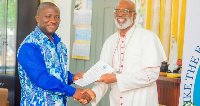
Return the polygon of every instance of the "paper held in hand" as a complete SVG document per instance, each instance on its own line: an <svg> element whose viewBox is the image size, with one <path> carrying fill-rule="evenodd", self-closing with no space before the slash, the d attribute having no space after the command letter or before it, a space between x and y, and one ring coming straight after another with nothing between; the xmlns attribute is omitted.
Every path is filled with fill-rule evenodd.
<svg viewBox="0 0 200 106"><path fill-rule="evenodd" d="M82 79L78 79L78 80L74 82L76 84L83 87L96 81L99 80L102 75L108 73L112 73L114 70L112 67L103 61L101 60L100 60L93 66L84 74Z"/></svg>

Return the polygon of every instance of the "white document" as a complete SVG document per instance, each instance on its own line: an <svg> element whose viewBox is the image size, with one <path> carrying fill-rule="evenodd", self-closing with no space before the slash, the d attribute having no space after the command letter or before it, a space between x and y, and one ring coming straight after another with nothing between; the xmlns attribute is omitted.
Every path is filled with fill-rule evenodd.
<svg viewBox="0 0 200 106"><path fill-rule="evenodd" d="M84 74L82 79L78 79L78 80L74 82L76 84L83 87L96 81L99 80L102 75L108 73L112 73L114 70L112 67L103 61L101 60L100 60L93 66Z"/></svg>

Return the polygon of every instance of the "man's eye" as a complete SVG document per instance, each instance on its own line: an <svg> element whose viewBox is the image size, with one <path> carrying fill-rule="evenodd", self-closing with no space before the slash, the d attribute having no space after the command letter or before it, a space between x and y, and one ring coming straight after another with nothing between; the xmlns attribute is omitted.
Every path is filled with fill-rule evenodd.
<svg viewBox="0 0 200 106"><path fill-rule="evenodd" d="M116 13L120 13L120 10L116 10Z"/></svg>
<svg viewBox="0 0 200 106"><path fill-rule="evenodd" d="M48 15L44 17L49 18L52 16Z"/></svg>
<svg viewBox="0 0 200 106"><path fill-rule="evenodd" d="M130 12L127 10L122 11L125 13L126 13Z"/></svg>
<svg viewBox="0 0 200 106"><path fill-rule="evenodd" d="M60 19L60 16L57 16L54 18L59 19Z"/></svg>

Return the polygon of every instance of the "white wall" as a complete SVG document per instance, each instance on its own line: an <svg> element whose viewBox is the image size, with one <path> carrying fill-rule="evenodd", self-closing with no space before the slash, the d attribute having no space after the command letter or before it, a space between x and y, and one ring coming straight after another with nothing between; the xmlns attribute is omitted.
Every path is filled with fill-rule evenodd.
<svg viewBox="0 0 200 106"><path fill-rule="evenodd" d="M71 14L71 0L54 0L54 3L59 7L61 16L61 20L60 25L57 31L56 32L61 38L62 42L67 46L68 52L68 57L70 57L70 48L71 50L70 45L70 30ZM71 58L68 58L68 68L69 66L69 62L70 60L69 59Z"/></svg>

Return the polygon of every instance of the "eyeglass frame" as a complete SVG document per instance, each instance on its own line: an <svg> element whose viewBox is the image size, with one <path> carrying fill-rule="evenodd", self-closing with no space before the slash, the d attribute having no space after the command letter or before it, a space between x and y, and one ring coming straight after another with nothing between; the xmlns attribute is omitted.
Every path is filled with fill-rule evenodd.
<svg viewBox="0 0 200 106"><path fill-rule="evenodd" d="M122 13L122 15L129 15L127 14L131 12L135 12L136 11L131 11L128 9L122 9L124 10L118 9L114 9L113 12L114 14L119 15L121 11ZM116 10L119 10L119 13L116 13ZM124 11L127 11L127 13L124 13Z"/></svg>

